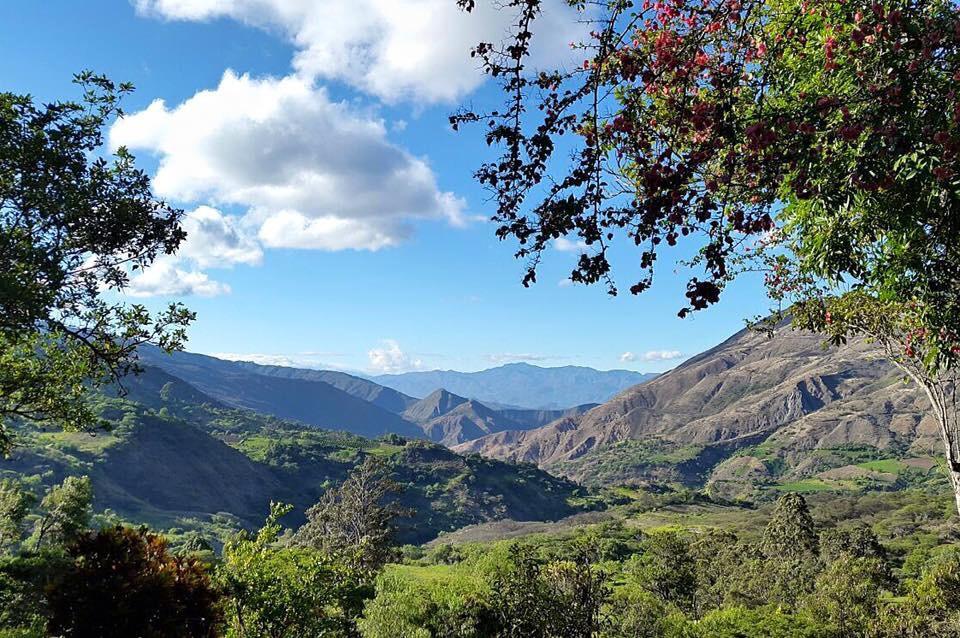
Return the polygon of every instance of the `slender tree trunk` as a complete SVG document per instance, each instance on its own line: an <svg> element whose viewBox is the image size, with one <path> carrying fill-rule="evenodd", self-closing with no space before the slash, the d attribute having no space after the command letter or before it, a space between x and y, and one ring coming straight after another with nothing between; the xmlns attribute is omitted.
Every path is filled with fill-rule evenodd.
<svg viewBox="0 0 960 638"><path fill-rule="evenodd" d="M960 514L960 405L958 405L958 375L956 371L949 371L933 377L923 373L918 368L895 361L896 365L907 373L925 392L929 400L935 418L938 424L945 452L945 467L951 483L958 512Z"/></svg>
<svg viewBox="0 0 960 638"><path fill-rule="evenodd" d="M934 411L934 415L938 423L945 451L946 467L953 489L958 511L960 513L960 413L957 402L957 384L955 378L936 380L923 384Z"/></svg>

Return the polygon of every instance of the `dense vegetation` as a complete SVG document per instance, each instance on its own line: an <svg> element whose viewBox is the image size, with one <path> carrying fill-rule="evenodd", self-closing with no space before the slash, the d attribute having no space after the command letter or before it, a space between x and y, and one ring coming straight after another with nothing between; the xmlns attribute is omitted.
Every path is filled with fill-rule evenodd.
<svg viewBox="0 0 960 638"><path fill-rule="evenodd" d="M143 305L115 301L103 293L126 289L132 272L148 267L160 255L174 253L186 236L180 224L183 212L152 196L150 180L124 147L109 156L105 148L105 131L121 113L121 99L134 88L85 71L74 78L83 93L80 100L39 104L30 96L0 91L0 450L6 452L11 444L5 429L9 418L48 419L59 427L76 430L95 426L98 419L85 400L90 386L109 385L136 368L134 353L141 344L153 343L168 351L180 348L185 339L185 327L195 316L178 303L153 314Z"/></svg>
<svg viewBox="0 0 960 638"><path fill-rule="evenodd" d="M161 536L92 514L90 481L70 478L49 490L39 503L21 485L9 480L0 484L0 519L4 555L0 563L0 596L5 604L0 620L0 635L155 636L315 636L508 638L675 637L833 637L956 636L960 630L960 555L954 543L959 532L949 489L809 499L791 492L768 507L721 504L695 492L622 493L622 502L593 523L558 522L553 530L509 540L471 541L469 531L422 546L396 547L395 524L404 513L392 496L400 490L383 458L371 456L307 512L308 523L294 530L280 523L291 507L275 504L259 532L234 532L218 554L199 533L183 535L172 544Z"/></svg>

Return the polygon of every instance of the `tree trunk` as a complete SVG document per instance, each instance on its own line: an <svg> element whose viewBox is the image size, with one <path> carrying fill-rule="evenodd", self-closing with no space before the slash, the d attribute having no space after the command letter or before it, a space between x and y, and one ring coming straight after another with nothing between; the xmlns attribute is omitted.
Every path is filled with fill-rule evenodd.
<svg viewBox="0 0 960 638"><path fill-rule="evenodd" d="M941 377L934 379L924 378L912 373L910 375L925 391L931 404L934 415L938 423L945 451L946 469L952 485L958 512L960 512L960 407L957 402L957 374L948 372Z"/></svg>

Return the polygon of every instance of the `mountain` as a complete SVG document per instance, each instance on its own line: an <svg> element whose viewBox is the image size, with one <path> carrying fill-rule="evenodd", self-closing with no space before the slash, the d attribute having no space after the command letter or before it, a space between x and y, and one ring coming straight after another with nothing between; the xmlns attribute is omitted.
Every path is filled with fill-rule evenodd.
<svg viewBox="0 0 960 638"><path fill-rule="evenodd" d="M454 445L495 432L539 427L564 416L579 414L596 404L588 404L562 410L531 410L495 407L438 388L420 401L396 390L340 371L301 369L225 360L199 354L180 352L169 355L155 348L148 347L139 352L142 363L164 370L206 397L225 406L247 409L324 428L337 429L372 438L389 432L409 437L424 437L448 445Z"/></svg>
<svg viewBox="0 0 960 638"><path fill-rule="evenodd" d="M464 404L469 402L470 400L456 395L443 389L438 389L426 397L414 403L405 410L404 416L415 422L425 422L444 415Z"/></svg>
<svg viewBox="0 0 960 638"><path fill-rule="evenodd" d="M457 395L477 400L491 407L506 406L533 409L564 409L578 405L603 402L625 389L652 379L657 375L622 370L600 371L585 367L571 366L545 368L524 363L513 363L482 371L469 373L453 371L424 371L371 377L375 382L414 397L426 397L439 387Z"/></svg>
<svg viewBox="0 0 960 638"><path fill-rule="evenodd" d="M528 429L542 426L562 417L580 414L596 404L589 404L565 410L495 409L478 401L458 396L440 388L409 407L403 414L404 418L419 424L423 431L430 439L448 446L452 446L493 433L508 430Z"/></svg>
<svg viewBox="0 0 960 638"><path fill-rule="evenodd" d="M328 429L345 430L362 436L373 437L389 433L412 437L424 436L418 426L404 419L387 406L402 408L414 401L396 392L362 379L337 372L301 370L222 360L199 354L180 352L169 355L155 348L142 348L139 354L141 362L161 369L191 385L209 397L229 406L247 409Z"/></svg>
<svg viewBox="0 0 960 638"><path fill-rule="evenodd" d="M615 481L669 480L694 485L707 485L720 492L734 495L769 482L807 481L805 486L813 489L857 483L894 483L899 476L877 471L870 459L890 459L895 467L929 467L929 459L940 447L936 426L918 389L902 382L902 377L871 344L859 341L840 348L825 349L819 336L792 330L782 323L771 336L747 329L652 381L626 390L609 401L578 416L566 417L535 430L499 432L454 448L461 453L476 452L492 458L532 462L552 472L592 483Z"/></svg>
<svg viewBox="0 0 960 638"><path fill-rule="evenodd" d="M303 369L271 365L263 365L250 362L236 362L239 367L257 374L287 379L324 382L355 397L394 413L401 413L418 400L390 388L378 384L366 379L338 371Z"/></svg>
<svg viewBox="0 0 960 638"><path fill-rule="evenodd" d="M16 426L16 446L11 456L0 460L0 477L18 477L39 490L72 475L89 475L93 483L96 510L108 509L128 520L161 528L198 529L221 536L234 527L254 528L262 522L272 500L295 504L297 521L330 484L344 480L352 467L370 454L385 459L402 490L399 502L413 514L401 522L399 541L422 543L442 533L468 525L508 518L515 520L556 520L583 509L572 503L581 496L581 488L568 480L556 478L532 466L459 455L427 441L393 436L377 441L342 432L327 431L228 405L162 370L147 366L142 374L127 380L125 397L99 395L96 399L101 414L112 426L109 431L92 434L56 431L21 424Z"/></svg>

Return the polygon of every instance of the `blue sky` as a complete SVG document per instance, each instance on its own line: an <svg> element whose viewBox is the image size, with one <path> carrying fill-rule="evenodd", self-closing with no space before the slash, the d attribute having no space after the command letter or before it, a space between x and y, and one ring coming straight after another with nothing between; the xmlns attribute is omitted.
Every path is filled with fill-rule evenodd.
<svg viewBox="0 0 960 638"><path fill-rule="evenodd" d="M475 370L510 361L660 371L723 340L767 307L757 280L734 284L721 305L684 320L677 319L687 276L664 260L653 290L641 296L608 297L603 289L563 285L577 252L551 250L534 288L522 288L523 264L513 259L514 244L495 239L486 195L472 180L471 173L488 154L479 129L453 134L445 119L459 104L496 99L495 91L474 72L466 52L472 42L501 31L500 17L489 13L467 18L445 13L454 0L63 0L7 0L0 4L0 76L5 90L32 94L42 101L75 95L70 75L85 68L136 84L137 90L125 105L129 116L112 131L112 143L130 146L162 195L187 211L192 236L180 257L166 261L133 286L136 300L153 307L181 299L200 315L190 334L189 350L281 362L378 372L425 368ZM563 56L564 15L554 12L543 55ZM636 275L636 255L624 249L617 254L618 282L625 290Z"/></svg>

